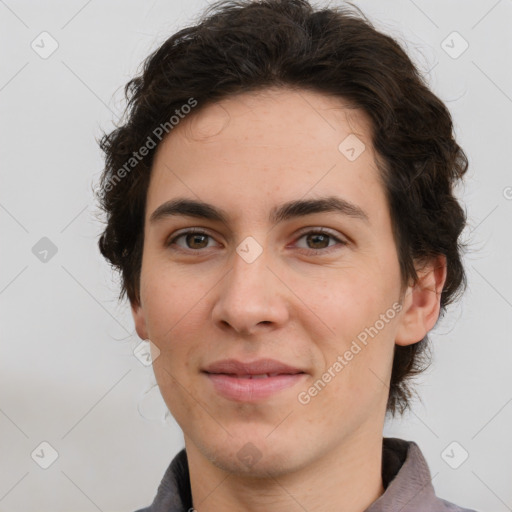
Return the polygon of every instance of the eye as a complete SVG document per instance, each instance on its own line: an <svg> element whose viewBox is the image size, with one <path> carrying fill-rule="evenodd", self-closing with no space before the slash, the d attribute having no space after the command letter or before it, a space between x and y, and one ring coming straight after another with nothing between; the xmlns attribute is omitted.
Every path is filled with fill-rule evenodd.
<svg viewBox="0 0 512 512"><path fill-rule="evenodd" d="M198 251L207 248L211 247L213 246L208 244L214 239L209 234L203 231L197 230L187 230L172 238L167 242L166 246L177 245L180 249L187 250ZM182 243L178 243L179 240L182 240Z"/></svg>
<svg viewBox="0 0 512 512"><path fill-rule="evenodd" d="M299 248L304 249L307 254L317 254L320 252L329 252L339 246L344 246L348 243L322 228L319 229L311 230L302 234L297 240L296 244ZM305 239L306 246L300 244L299 241Z"/></svg>
<svg viewBox="0 0 512 512"><path fill-rule="evenodd" d="M295 245L300 249L307 254L324 254L348 244L346 242L323 228L319 228L305 232L296 240ZM175 246L180 250L196 252L216 246L213 237L206 232L198 229L189 229L174 236L165 244L168 246Z"/></svg>

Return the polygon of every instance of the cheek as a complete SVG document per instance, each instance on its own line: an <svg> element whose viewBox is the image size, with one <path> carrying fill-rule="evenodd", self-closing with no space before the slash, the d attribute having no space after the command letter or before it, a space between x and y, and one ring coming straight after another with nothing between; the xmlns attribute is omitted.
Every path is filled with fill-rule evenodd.
<svg viewBox="0 0 512 512"><path fill-rule="evenodd" d="M156 263L151 267L159 271L146 272L141 291L143 295L144 311L149 337L160 348L160 355L166 366L174 375L185 375L199 353L199 346L204 350L208 348L208 335L209 329L208 320L210 316L208 295L216 281L208 279L206 275L201 277L182 272L175 265L172 269Z"/></svg>
<svg viewBox="0 0 512 512"><path fill-rule="evenodd" d="M177 269L156 260L148 262L142 269L141 284L141 292L147 325L151 339L160 340L165 340L177 330L182 322L194 314L194 309L200 304L201 298L204 294L202 282L196 278L192 280Z"/></svg>
<svg viewBox="0 0 512 512"><path fill-rule="evenodd" d="M154 373L163 398L172 415L182 427L186 424L188 418L196 416L197 412L194 405L196 401L191 398L191 392L194 388L193 383L197 376L197 357L205 348L205 322L200 320L201 315L206 314L203 302L199 300L203 294L198 294L196 290L190 289L186 291L174 283L168 286L162 281L152 288L152 292L146 300L146 316L150 338L159 348L160 353L153 365Z"/></svg>
<svg viewBox="0 0 512 512"><path fill-rule="evenodd" d="M338 279L324 281L321 287L308 291L308 304L311 304L322 324L330 327L329 336L320 336L318 345L323 354L324 363L327 369L336 362L340 355L343 359L343 370L335 375L344 376L336 380L341 387L343 379L348 379L351 388L359 392L371 392L380 387L377 375L385 381L391 365L393 352L396 318L396 312L393 307L396 288L391 281L387 281L374 273L362 269L357 272L348 272ZM368 379L374 382L375 386L368 387Z"/></svg>
<svg viewBox="0 0 512 512"><path fill-rule="evenodd" d="M321 280L316 281L313 287L310 282L303 282L301 294L306 303L331 330L332 335L346 340L355 335L366 326L368 320L378 314L379 304L383 291L379 289L370 273L363 268L352 268L348 269L331 269L330 275Z"/></svg>

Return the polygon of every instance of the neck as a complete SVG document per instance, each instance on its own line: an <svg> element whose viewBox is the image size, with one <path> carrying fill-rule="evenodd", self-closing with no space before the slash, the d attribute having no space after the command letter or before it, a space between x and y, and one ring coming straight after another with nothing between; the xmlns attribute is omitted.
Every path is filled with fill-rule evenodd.
<svg viewBox="0 0 512 512"><path fill-rule="evenodd" d="M201 454L190 440L186 438L186 445L189 467L194 508L201 512L220 512L236 510L243 510L249 512L281 512L293 510L305 510L319 512L338 510L345 512L363 512L384 493L381 473L382 455L382 435L378 434L369 440L367 435L353 439L310 464L294 471L265 478L258 478L227 472L214 465Z"/></svg>

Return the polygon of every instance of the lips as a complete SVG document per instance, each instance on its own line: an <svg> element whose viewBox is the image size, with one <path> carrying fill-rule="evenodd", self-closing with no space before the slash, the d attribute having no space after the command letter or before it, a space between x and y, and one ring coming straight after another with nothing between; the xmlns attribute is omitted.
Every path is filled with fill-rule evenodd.
<svg viewBox="0 0 512 512"><path fill-rule="evenodd" d="M243 362L233 359L226 359L214 363L208 366L204 369L207 373L216 374L225 374L248 378L262 376L274 376L284 374L292 374L305 373L301 369L288 365L273 359L261 359L251 362Z"/></svg>
<svg viewBox="0 0 512 512"><path fill-rule="evenodd" d="M299 368L288 365L273 359L261 359L251 362L243 362L233 359L218 361L206 367L203 371L217 393L228 399L240 402L256 402L268 398L282 390L292 387L305 377L306 373Z"/></svg>
<svg viewBox="0 0 512 512"><path fill-rule="evenodd" d="M263 378L274 377L282 374L277 373L273 373L269 374L265 373L266 374L256 374L258 375L247 374L239 375L240 374L235 375L239 378L254 379L259 379Z"/></svg>

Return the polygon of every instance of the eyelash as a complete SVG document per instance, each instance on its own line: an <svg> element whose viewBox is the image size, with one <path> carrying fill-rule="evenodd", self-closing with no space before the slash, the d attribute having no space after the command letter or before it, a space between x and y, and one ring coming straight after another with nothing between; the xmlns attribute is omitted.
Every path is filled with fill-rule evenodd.
<svg viewBox="0 0 512 512"><path fill-rule="evenodd" d="M326 235L337 242L338 244L319 249L308 249L300 248L303 254L310 255L328 254L333 250L339 249L338 245L346 246L348 243L323 228L318 228L317 229L313 229L301 233L298 237L295 242L308 235L315 234L319 234ZM209 233L199 229L190 229L180 233L169 240L165 245L169 247L174 244L179 238L194 234L198 234L207 236L213 238ZM194 252L199 253L208 248L200 249L184 249L178 246L178 250L186 252Z"/></svg>

